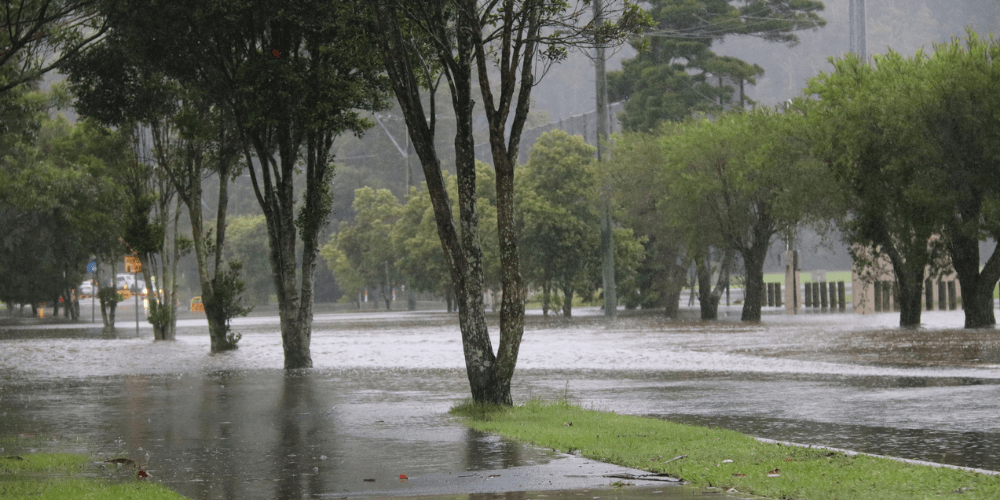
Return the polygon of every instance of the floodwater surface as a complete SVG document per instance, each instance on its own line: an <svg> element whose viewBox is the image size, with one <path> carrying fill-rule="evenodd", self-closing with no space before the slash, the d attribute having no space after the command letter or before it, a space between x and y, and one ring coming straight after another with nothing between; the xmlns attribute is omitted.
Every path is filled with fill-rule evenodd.
<svg viewBox="0 0 1000 500"><path fill-rule="evenodd" d="M234 320L234 329L244 333L238 351L211 356L204 319L180 320L176 342L153 342L147 325L137 334L127 322L112 335L88 324L0 326L0 445L7 453L47 447L48 440L107 458L129 456L154 473L155 479L192 498L309 498L454 492L479 493L607 486L603 465L468 430L447 415L448 408L469 395L456 316L440 313L318 314L314 320L311 370L284 372L277 317L253 317ZM730 319L717 322L671 321L654 314L626 314L610 323L595 310L582 309L574 319L529 316L513 385L514 400L567 398L586 407L733 429L766 438L842 448L985 469L1000 469L1000 345L996 330L962 330L962 312L926 312L922 329L897 329L898 315L766 315L762 324L741 325L736 307L722 310Z"/></svg>

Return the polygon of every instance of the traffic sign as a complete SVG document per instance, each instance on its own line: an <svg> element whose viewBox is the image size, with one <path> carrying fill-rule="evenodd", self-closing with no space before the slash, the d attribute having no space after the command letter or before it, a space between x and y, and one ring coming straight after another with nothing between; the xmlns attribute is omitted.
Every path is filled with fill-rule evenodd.
<svg viewBox="0 0 1000 500"><path fill-rule="evenodd" d="M97 267L97 266L96 262L91 262L87 264L87 268L86 268L88 273L92 273L96 271Z"/></svg>
<svg viewBox="0 0 1000 500"><path fill-rule="evenodd" d="M140 260L137 256L125 256L125 271L128 273L138 273L142 272L142 268Z"/></svg>

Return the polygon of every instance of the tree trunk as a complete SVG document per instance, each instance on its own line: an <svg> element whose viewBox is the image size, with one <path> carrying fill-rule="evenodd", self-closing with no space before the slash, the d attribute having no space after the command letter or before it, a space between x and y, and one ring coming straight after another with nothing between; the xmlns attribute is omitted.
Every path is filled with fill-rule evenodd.
<svg viewBox="0 0 1000 500"><path fill-rule="evenodd" d="M761 318L761 310L765 291L763 277L763 270L770 238L757 240L754 245L741 251L744 262L746 277L744 293L744 302L740 319L745 322L759 322Z"/></svg>
<svg viewBox="0 0 1000 500"><path fill-rule="evenodd" d="M572 316L572 304L574 293L574 289L570 286L568 286L563 288L564 297L563 302L563 316L568 318Z"/></svg>
<svg viewBox="0 0 1000 500"><path fill-rule="evenodd" d="M543 316L547 317L550 307L550 295L551 285L547 280L543 280L542 286L543 290L543 297L542 302Z"/></svg>
<svg viewBox="0 0 1000 500"><path fill-rule="evenodd" d="M979 266L980 256L978 238L970 236L961 231L961 225L954 223L955 228L949 227L947 248L961 287L962 303L965 315L965 328L973 328L990 327L996 324L994 309L993 291L1000 276L1000 257L995 249L981 271Z"/></svg>
<svg viewBox="0 0 1000 500"><path fill-rule="evenodd" d="M920 325L921 317L921 302L925 271L929 259L925 250L918 255L916 251L905 260L895 247L886 245L884 248L891 262L899 291L898 295L900 310L900 327L915 327Z"/></svg>
<svg viewBox="0 0 1000 500"><path fill-rule="evenodd" d="M716 320L718 316L718 307L724 287L728 280L728 272L731 256L731 250L725 250L718 269L719 273L718 279L714 290L711 281L711 276L713 271L708 254L707 248L702 256L696 257L695 261L697 270L698 294L702 320Z"/></svg>
<svg viewBox="0 0 1000 500"><path fill-rule="evenodd" d="M675 319L679 317L680 303L680 297L687 280L688 268L679 264L680 252L675 249L667 252L665 263L665 274L666 277L662 292L664 297L664 313L666 317Z"/></svg>
<svg viewBox="0 0 1000 500"><path fill-rule="evenodd" d="M442 178L440 160L434 148L434 110L425 115L419 93L420 81L416 76L410 51L412 47L404 37L396 18L398 14L395 2L378 1L376 20L381 34L380 47L390 81L407 123L409 133L425 174L440 237L457 295L466 367L473 400L480 403L511 405L510 384L523 331L525 289L519 273L513 207L513 184L517 142L526 117L532 78L533 53L526 57L520 76L523 80L511 129L511 147L508 151L504 140L506 113L498 113L497 109L506 110L514 85L501 85L503 102L495 109L486 68L488 64L482 42L482 28L475 3L470 0L459 2L454 36L457 46L450 46L449 26L432 22L430 28L444 41L437 54L448 80L456 122L455 144L461 232L455 230L450 203ZM472 122L473 108L473 52L477 58L480 89L487 112L496 175L498 228L500 247L502 293L500 319L500 343L497 354L493 353L485 321L482 256L477 237L475 153ZM433 11L412 13L437 20L448 18L441 4L428 5ZM536 28L530 28L525 38L535 41Z"/></svg>
<svg viewBox="0 0 1000 500"><path fill-rule="evenodd" d="M913 273L906 279L906 283L898 282L898 297L900 309L900 325L904 327L914 327L919 326L921 319L921 302L923 290L923 273Z"/></svg>
<svg viewBox="0 0 1000 500"><path fill-rule="evenodd" d="M703 320L715 320L719 317L717 312L720 296L716 296L711 293L711 269L706 259L701 259L697 263L698 293L700 312L700 318Z"/></svg>

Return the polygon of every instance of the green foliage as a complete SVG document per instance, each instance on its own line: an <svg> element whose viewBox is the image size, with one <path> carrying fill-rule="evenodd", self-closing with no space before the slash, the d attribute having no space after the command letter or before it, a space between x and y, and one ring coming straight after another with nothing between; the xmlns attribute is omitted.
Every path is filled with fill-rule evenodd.
<svg viewBox="0 0 1000 500"><path fill-rule="evenodd" d="M839 190L830 188L836 184L826 167L808 154L808 143L801 131L805 125L805 117L795 111L780 113L760 108L749 112L725 114L712 121L705 120L685 122L663 139L666 163L659 177L664 194L663 206L674 226L680 228L689 247L696 250L710 246L740 252L747 275L747 298L743 312L743 320L756 321L760 319L763 267L767 251L775 235L792 234L798 226L811 223L818 224L835 216L841 207Z"/></svg>
<svg viewBox="0 0 1000 500"><path fill-rule="evenodd" d="M600 273L600 222L598 210L598 190L594 156L595 147L586 144L580 136L571 136L559 129L541 135L531 150L528 163L518 169L516 196L516 205L521 237L522 272L529 283L541 288L547 296L550 289L558 289L570 297L575 290L586 287L593 275Z"/></svg>
<svg viewBox="0 0 1000 500"><path fill-rule="evenodd" d="M870 266L882 255L888 256L901 288L903 324L919 324L919 297L927 265L934 275L943 265L941 258L945 250L960 278L966 304L966 327L995 324L990 294L1000 275L1000 257L994 254L980 272L979 241L1000 235L1000 220L995 209L1000 195L996 166L1000 157L999 126L995 119L1000 103L994 88L1000 72L994 62L1000 54L1000 43L993 39L985 40L970 31L966 39L936 46L933 56L919 51L909 59L893 51L873 58L872 64L850 56L833 61L834 71L814 78L807 89L820 100L803 105L812 124L816 154L824 158L851 195L851 214L844 231L855 246L854 256L859 264Z"/></svg>
<svg viewBox="0 0 1000 500"><path fill-rule="evenodd" d="M0 138L9 147L0 159L0 222L6 230L0 236L0 294L6 302L34 303L47 301L64 294L79 283L90 255L104 256L118 247L121 209L120 190L114 179L117 164L129 156L127 147L118 134L85 121L74 127L60 115L50 120L36 114L39 125L28 142L26 136ZM24 96L23 104L40 112L44 109L31 103L31 99L44 100L43 95Z"/></svg>
<svg viewBox="0 0 1000 500"><path fill-rule="evenodd" d="M225 322L224 341L219 345L220 350L232 350L238 348L238 343L242 334L231 331L231 320L236 317L244 317L252 311L252 306L246 307L242 305L245 289L245 284L241 277L242 269L242 263L234 260L228 262L228 267L215 275L212 281L212 293L203 295L202 299L207 309L214 308Z"/></svg>
<svg viewBox="0 0 1000 500"><path fill-rule="evenodd" d="M629 282L627 278L618 285L623 289L620 294L629 308L641 306L645 308L668 307L674 295L679 294L689 267L688 251L680 229L673 224L667 215L662 200L662 186L655 181L666 164L665 151L660 147L659 136L671 133L671 129L664 125L662 134L630 132L617 136L613 143L613 154L610 161L603 163L613 189L614 218L643 239L644 250L634 282Z"/></svg>
<svg viewBox="0 0 1000 500"><path fill-rule="evenodd" d="M863 500L930 498L962 493L962 497L986 499L1000 495L1000 484L995 477L963 470L917 465L863 455L852 455L815 448L804 448L765 443L734 431L679 424L663 420L587 410L564 402L547 403L535 400L520 406L501 408L465 404L452 409L469 427L569 453L576 452L587 458L669 475L702 487L733 488L744 494L773 498L807 498L817 500L849 498Z"/></svg>
<svg viewBox="0 0 1000 500"><path fill-rule="evenodd" d="M655 0L649 3L649 11L658 26L646 37L632 43L641 51L636 57L623 62L623 71L608 73L609 97L612 101L628 99L622 121L624 128L633 131L654 131L660 121L682 121L695 112L717 112L730 103L740 107L749 100L740 94L743 82L752 84L765 71L759 66L731 57L717 55L710 50L713 42L731 35L757 36L769 41L791 44L797 43L796 31L824 26L825 22L817 13L823 9L823 3L813 0L746 1L742 2L722 0Z"/></svg>
<svg viewBox="0 0 1000 500"><path fill-rule="evenodd" d="M321 251L345 291L355 295L363 288L379 290L383 300L391 300L391 291L394 285L399 282L399 275L395 265L398 257L391 240L391 233L399 216L400 206L395 196L387 189L375 190L369 187L356 189L353 207L356 213L355 224L341 222L339 231ZM344 266L351 267L349 272Z"/></svg>
<svg viewBox="0 0 1000 500"><path fill-rule="evenodd" d="M230 218L226 230L226 239L227 243L224 250L224 258L228 261L238 261L242 263L242 274L251 304L259 305L268 304L270 297L274 292L274 284L269 256L267 251L268 239L266 221L263 215Z"/></svg>

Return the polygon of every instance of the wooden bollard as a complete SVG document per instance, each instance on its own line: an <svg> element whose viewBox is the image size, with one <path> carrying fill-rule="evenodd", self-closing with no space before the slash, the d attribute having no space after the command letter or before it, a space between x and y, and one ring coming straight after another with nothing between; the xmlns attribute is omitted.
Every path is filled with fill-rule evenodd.
<svg viewBox="0 0 1000 500"><path fill-rule="evenodd" d="M881 282L875 280L873 290L874 312L882 312L882 291Z"/></svg>
<svg viewBox="0 0 1000 500"><path fill-rule="evenodd" d="M836 282L828 282L829 298L829 303L831 311L837 307Z"/></svg>
<svg viewBox="0 0 1000 500"><path fill-rule="evenodd" d="M846 309L846 289L844 281L839 281L837 285L838 285L838 294L839 310L843 313Z"/></svg>
<svg viewBox="0 0 1000 500"><path fill-rule="evenodd" d="M828 297L826 282L819 282L819 291L821 307L824 309L827 309L829 304Z"/></svg>
<svg viewBox="0 0 1000 500"><path fill-rule="evenodd" d="M804 290L804 301L803 303L805 307L812 307L812 288L810 283L805 283Z"/></svg>
<svg viewBox="0 0 1000 500"><path fill-rule="evenodd" d="M812 282L813 290L813 308L819 308L821 304L820 299L820 282Z"/></svg>
<svg viewBox="0 0 1000 500"><path fill-rule="evenodd" d="M938 280L938 310L947 310L947 288L945 282L942 280Z"/></svg>
<svg viewBox="0 0 1000 500"><path fill-rule="evenodd" d="M766 283L766 294L767 293L766 300L766 304L769 308L774 306L774 283Z"/></svg>
<svg viewBox="0 0 1000 500"><path fill-rule="evenodd" d="M949 310L957 310L957 293L956 284L954 280L947 281L948 298L948 302Z"/></svg>
<svg viewBox="0 0 1000 500"><path fill-rule="evenodd" d="M776 307L782 307L783 304L781 282L775 284L775 301Z"/></svg>

